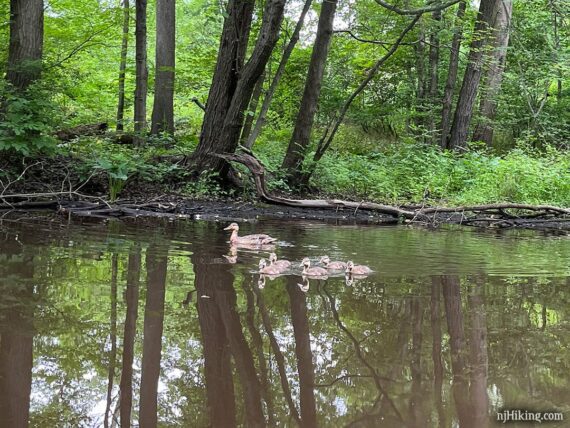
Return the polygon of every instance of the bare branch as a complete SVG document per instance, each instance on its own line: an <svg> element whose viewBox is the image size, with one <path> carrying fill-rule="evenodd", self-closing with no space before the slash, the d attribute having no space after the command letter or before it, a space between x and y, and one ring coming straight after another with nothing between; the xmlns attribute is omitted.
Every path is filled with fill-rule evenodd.
<svg viewBox="0 0 570 428"><path fill-rule="evenodd" d="M426 13L442 10L454 5L461 0L452 0L448 2L441 4L432 5L428 5L424 7L416 9L402 9L387 2L383 0L375 0L377 4L383 7L400 15L420 15Z"/></svg>

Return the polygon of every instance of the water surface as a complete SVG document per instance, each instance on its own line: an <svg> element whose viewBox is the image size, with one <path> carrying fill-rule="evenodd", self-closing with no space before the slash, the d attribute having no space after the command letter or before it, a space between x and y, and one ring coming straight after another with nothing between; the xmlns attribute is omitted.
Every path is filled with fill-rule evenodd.
<svg viewBox="0 0 570 428"><path fill-rule="evenodd" d="M427 229L265 221L241 225L243 233L268 233L279 238L278 257L299 262L305 255L315 260L326 253L334 260L350 260L373 267L375 274L347 283L342 275L324 280L309 279L306 293L299 286L303 278L293 275L266 280L262 289L255 271L259 258L268 256L267 250L241 249L232 253L221 222L65 222L54 217L15 221L4 219L0 225L0 420L7 426L82 426L166 426L441 427L481 427L494 425L497 411L506 408L563 411L570 418L569 283L570 237L523 231L509 233L468 229Z"/></svg>

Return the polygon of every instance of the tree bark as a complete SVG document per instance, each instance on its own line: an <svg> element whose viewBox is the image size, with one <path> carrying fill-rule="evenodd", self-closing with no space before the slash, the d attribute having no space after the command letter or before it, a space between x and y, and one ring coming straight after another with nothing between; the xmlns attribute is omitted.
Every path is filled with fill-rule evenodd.
<svg viewBox="0 0 570 428"><path fill-rule="evenodd" d="M333 24L337 0L323 1L320 13L316 37L308 70L304 91L294 129L282 166L285 171L288 183L294 186L298 185L301 179L303 162L309 145L312 128L320 94L321 86L333 31Z"/></svg>
<svg viewBox="0 0 570 428"><path fill-rule="evenodd" d="M293 51L295 46L299 39L299 35L303 25L305 17L309 10L313 0L306 0L302 11L296 25L290 40L285 49L282 56L276 72L273 78L269 88L264 98L259 115L252 132L249 136L244 146L248 148L251 148L259 136L265 123L266 118L271 102L281 78L285 70L285 67Z"/></svg>
<svg viewBox="0 0 570 428"><path fill-rule="evenodd" d="M489 40L489 31L491 26L493 11L498 0L481 0L470 49L467 66L464 76L450 133L449 141L448 145L450 149L461 149L465 148L468 132L472 117L475 102L480 82L483 66L484 54L484 50Z"/></svg>
<svg viewBox="0 0 570 428"><path fill-rule="evenodd" d="M134 129L135 133L143 134L146 129L146 103L148 88L147 44L147 0L135 0L136 16L135 38L136 44L136 74L134 112Z"/></svg>
<svg viewBox="0 0 570 428"><path fill-rule="evenodd" d="M128 49L128 38L130 18L130 7L129 0L123 0L123 20L122 41L120 61L119 78L118 101L116 131L124 131L124 118L125 96L125 84L126 68Z"/></svg>
<svg viewBox="0 0 570 428"><path fill-rule="evenodd" d="M445 149L448 148L448 137L451 124L452 114L452 103L457 79L459 62L459 56L463 30L463 20L466 8L466 1L460 1L456 16L456 23L452 40L447 77L444 92L442 106L442 116L440 128L441 135L440 146Z"/></svg>
<svg viewBox="0 0 570 428"><path fill-rule="evenodd" d="M10 0L10 35L8 51L8 61L6 77L7 81L17 90L23 91L34 81L38 79L41 75L42 65L44 10L43 0Z"/></svg>
<svg viewBox="0 0 570 428"><path fill-rule="evenodd" d="M252 129L253 121L261 95L263 89L263 85L265 78L265 73L262 73L255 86L249 104L247 113L245 119L241 134L240 140L240 144L247 147L247 143Z"/></svg>
<svg viewBox="0 0 570 428"><path fill-rule="evenodd" d="M258 38L250 58L240 72L233 91L229 91L232 96L227 98L230 103L226 110L225 104L208 100L206 116L210 108L217 110L218 116L222 120L215 122L204 119L203 132L198 146L192 157L197 171L211 170L218 173L222 179L227 180L231 178L231 170L229 164L221 158L212 155L222 153L233 153L238 146L240 133L243 123L243 114L251 97L255 84L263 72L279 36L279 32L284 10L285 0L268 0L265 5L262 22ZM224 59L220 49L219 61Z"/></svg>
<svg viewBox="0 0 570 428"><path fill-rule="evenodd" d="M416 79L416 114L414 119L416 130L415 134L423 140L424 135L427 109L426 100L427 93L425 57L425 44L426 46L425 26L424 21L420 19L419 26L419 35L418 42L414 46L415 53Z"/></svg>
<svg viewBox="0 0 570 428"><path fill-rule="evenodd" d="M439 33L441 29L441 11L437 11L432 13L435 28L433 28L429 39L430 43L429 54L429 75L428 94L431 113L427 116L427 125L429 133L429 141L434 144L439 143L439 134L436 129L435 118L435 112L439 99L439 56L440 46Z"/></svg>
<svg viewBox="0 0 570 428"><path fill-rule="evenodd" d="M138 316L139 283L140 279L141 261L140 247L135 247L129 254L126 291L126 317L124 327L122 366L120 385L120 420L121 428L129 428L131 425L131 417L133 394L132 395L133 373L134 347L136 334L136 324Z"/></svg>
<svg viewBox="0 0 570 428"><path fill-rule="evenodd" d="M167 268L167 256L159 253L165 249L154 246L147 248L146 258L147 276L147 292L144 317L143 353L141 367L141 377L139 423L140 428L157 427L157 402L158 396L157 391L160 372L160 368L164 314L165 288Z"/></svg>
<svg viewBox="0 0 570 428"><path fill-rule="evenodd" d="M174 89L175 67L175 0L157 0L156 9L156 59L155 86L151 133L155 135L165 131L170 134L174 134Z"/></svg>
<svg viewBox="0 0 570 428"><path fill-rule="evenodd" d="M474 141L481 141L490 146L493 140L494 128L493 122L496 116L498 96L500 92L502 79L506 61L508 42L509 44L509 35L512 12L512 0L499 0L496 9L494 16L493 33L493 50L490 54L490 64L485 76L485 87L481 97L480 106L480 120L475 129L472 139Z"/></svg>

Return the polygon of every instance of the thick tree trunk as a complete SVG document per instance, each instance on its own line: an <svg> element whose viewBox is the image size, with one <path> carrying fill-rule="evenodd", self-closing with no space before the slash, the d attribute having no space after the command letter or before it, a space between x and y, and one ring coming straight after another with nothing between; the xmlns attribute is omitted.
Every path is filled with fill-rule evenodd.
<svg viewBox="0 0 570 428"><path fill-rule="evenodd" d="M494 16L493 33L493 50L490 54L491 58L489 67L486 73L485 82L485 88L482 94L480 104L480 120L475 129L472 140L475 141L481 141L490 146L493 139L494 129L493 122L496 115L498 96L500 92L502 79L505 66L509 36L510 25L512 13L512 0L499 0Z"/></svg>
<svg viewBox="0 0 570 428"><path fill-rule="evenodd" d="M134 348L136 333L136 324L138 316L139 283L140 279L141 261L141 253L138 247L130 251L128 264L126 298L126 315L124 327L122 366L120 385L120 420L121 428L129 428L131 425L131 416L133 395L132 391L133 377L133 372Z"/></svg>
<svg viewBox="0 0 570 428"><path fill-rule="evenodd" d="M450 137L448 145L450 149L462 149L466 146L468 132L472 117L474 104L476 99L482 73L485 47L490 37L489 31L491 27L493 11L498 0L481 0L470 49L467 66L464 76L450 133Z"/></svg>
<svg viewBox="0 0 570 428"><path fill-rule="evenodd" d="M316 37L308 70L304 91L294 129L282 166L286 173L288 182L294 186L300 183L303 163L309 143L317 106L328 53L333 32L333 24L337 0L323 1L320 13Z"/></svg>
<svg viewBox="0 0 570 428"><path fill-rule="evenodd" d="M435 113L439 99L439 74L438 70L439 62L439 52L440 48L439 33L441 29L441 11L437 11L432 14L432 16L435 26L432 30L429 40L430 41L429 56L429 71L428 94L431 113L428 116L426 122L429 133L429 142L436 144L439 142L439 134L436 129L435 118Z"/></svg>
<svg viewBox="0 0 570 428"><path fill-rule="evenodd" d="M7 81L11 83L16 90L24 90L34 81L40 77L42 66L44 10L43 0L10 0L10 38L8 50L8 63L6 77Z"/></svg>
<svg viewBox="0 0 570 428"><path fill-rule="evenodd" d="M213 100L209 99L206 108L206 115L208 115L208 109L213 109L220 120L213 122L211 117L205 118L200 142L192 157L197 171L211 170L218 173L222 179L230 179L230 171L229 164L223 159L212 155L222 153L233 153L238 146L240 133L243 123L243 114L251 98L254 86L264 70L279 36L279 32L284 10L285 0L268 0L264 8L263 19L256 44L250 58L239 73L239 78L235 83L235 90L221 84L219 90L232 95ZM219 62L229 58L222 55L224 49L220 49ZM230 100L229 106L225 109L225 100ZM249 34L249 24L246 33ZM234 80L227 83L233 84Z"/></svg>
<svg viewBox="0 0 570 428"><path fill-rule="evenodd" d="M246 146L252 129L253 121L261 95L263 89L263 85L265 78L265 73L263 73L258 80L254 88L248 108L241 134L240 140L240 144Z"/></svg>
<svg viewBox="0 0 570 428"><path fill-rule="evenodd" d="M463 20L466 8L466 1L460 1L456 16L456 23L454 33L452 39L447 77L444 92L442 106L442 116L440 128L441 132L441 138L440 143L442 148L448 148L448 137L451 124L452 114L452 107L453 99L457 78L459 62L459 56L463 30Z"/></svg>
<svg viewBox="0 0 570 428"><path fill-rule="evenodd" d="M305 17L309 10L313 0L305 0L304 6L296 25L290 40L285 49L282 56L278 67L263 101L258 118L256 122L253 130L249 136L244 146L248 148L251 148L259 136L265 123L266 118L271 102L281 78L285 70L285 67L293 51L295 46L299 39L299 35L303 25Z"/></svg>
<svg viewBox="0 0 570 428"><path fill-rule="evenodd" d="M147 276L147 290L144 319L143 356L142 354L139 423L140 428L157 427L157 404L158 396L157 392L160 370L164 313L165 290L167 269L167 256L161 253L161 248L151 246L147 250L146 258Z"/></svg>
<svg viewBox="0 0 570 428"><path fill-rule="evenodd" d="M128 49L128 38L130 18L130 7L129 0L123 0L123 24L122 41L120 61L119 78L118 103L117 110L117 116L116 131L124 131L124 118L125 96L125 84L126 68Z"/></svg>
<svg viewBox="0 0 570 428"><path fill-rule="evenodd" d="M253 0L230 0L227 7L227 16L224 22L218 53L217 63L207 101L200 137L200 142L192 158L196 165L196 170L200 172L208 169L211 160L209 154L216 151L220 132L220 126L224 121L236 89L240 73L243 68L244 60L250 33L252 16L255 3Z"/></svg>
<svg viewBox="0 0 570 428"><path fill-rule="evenodd" d="M175 67L175 0L157 0L156 11L156 64L154 101L152 119L151 133L156 135L162 132L166 132L170 134L174 134L174 89Z"/></svg>
<svg viewBox="0 0 570 428"><path fill-rule="evenodd" d="M136 25L135 29L136 49L136 74L134 112L134 129L136 133L144 133L146 126L146 103L148 88L147 44L147 0L136 0Z"/></svg>

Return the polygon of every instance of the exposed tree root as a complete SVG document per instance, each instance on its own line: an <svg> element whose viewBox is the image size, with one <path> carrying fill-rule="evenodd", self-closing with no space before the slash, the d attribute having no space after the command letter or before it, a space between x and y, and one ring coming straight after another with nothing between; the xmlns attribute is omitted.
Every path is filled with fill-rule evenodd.
<svg viewBox="0 0 570 428"><path fill-rule="evenodd" d="M294 199L284 198L270 193L267 189L265 179L265 169L258 159L249 153L235 153L231 154L220 154L214 155L226 160L240 163L247 167L253 176L257 192L260 198L269 203L294 207L313 208L326 208L335 209L348 208L356 210L367 210L402 218L411 222L423 222L433 224L441 222L441 214L448 213L457 217L452 220L451 216L447 220L456 223L481 225L486 224L498 227L523 225L531 221L538 222L550 221L555 218L570 216L570 209L547 205L532 205L512 203L504 203L454 207L399 207L369 202L358 202L335 199ZM515 214L505 210L518 210ZM534 213L529 216L529 211ZM471 216L466 215L471 212Z"/></svg>

